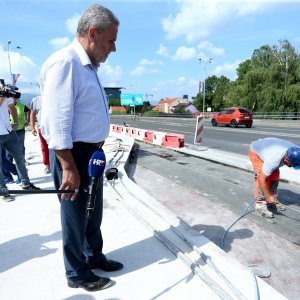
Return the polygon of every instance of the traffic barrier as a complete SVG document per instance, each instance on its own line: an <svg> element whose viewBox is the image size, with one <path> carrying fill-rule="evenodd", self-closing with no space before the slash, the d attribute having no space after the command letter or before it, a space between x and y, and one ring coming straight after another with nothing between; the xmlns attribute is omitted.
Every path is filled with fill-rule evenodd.
<svg viewBox="0 0 300 300"><path fill-rule="evenodd" d="M112 131L114 132L121 133L122 131L122 126L117 125L113 124L112 125Z"/></svg>
<svg viewBox="0 0 300 300"><path fill-rule="evenodd" d="M132 134L132 128L130 127L124 127L123 129L123 133L128 136L131 136Z"/></svg>
<svg viewBox="0 0 300 300"><path fill-rule="evenodd" d="M203 116L201 115L202 116L198 116L196 122L196 127L195 131L194 144L198 144L202 143L203 132L204 128Z"/></svg>
<svg viewBox="0 0 300 300"><path fill-rule="evenodd" d="M177 148L181 148L184 147L184 135L178 134L166 133L166 134L162 141L162 146Z"/></svg>
<svg viewBox="0 0 300 300"><path fill-rule="evenodd" d="M164 132L154 132L153 139L153 144L158 145L160 145L161 147L162 143L162 142L164 138L166 135L166 133Z"/></svg>
<svg viewBox="0 0 300 300"><path fill-rule="evenodd" d="M145 131L144 142L150 143L154 142L153 141L154 132L152 131Z"/></svg>
<svg viewBox="0 0 300 300"><path fill-rule="evenodd" d="M127 135L127 131L128 127L122 126L121 133L121 134L126 135Z"/></svg>
<svg viewBox="0 0 300 300"><path fill-rule="evenodd" d="M136 138L138 131L138 129L136 128L132 128L131 132L131 136L134 138Z"/></svg>
<svg viewBox="0 0 300 300"><path fill-rule="evenodd" d="M137 129L137 133L135 137L137 140L144 141L145 135L146 130L141 129Z"/></svg>

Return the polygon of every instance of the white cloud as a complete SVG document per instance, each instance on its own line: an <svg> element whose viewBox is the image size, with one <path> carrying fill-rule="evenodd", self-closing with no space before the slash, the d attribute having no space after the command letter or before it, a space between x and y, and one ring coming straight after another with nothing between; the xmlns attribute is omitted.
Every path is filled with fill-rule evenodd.
<svg viewBox="0 0 300 300"><path fill-rule="evenodd" d="M70 33L75 34L76 34L77 30L77 28L78 22L81 16L79 13L75 13L71 18L67 19L66 24L67 29Z"/></svg>
<svg viewBox="0 0 300 300"><path fill-rule="evenodd" d="M274 5L271 0L270 1L264 0L243 0L245 1L235 0L176 0L178 7L178 11L175 16L171 14L162 20L162 25L168 39L174 39L184 35L189 42L195 41L210 36L217 31L221 31L233 20L243 16L253 14L253 13L267 9L270 5Z"/></svg>
<svg viewBox="0 0 300 300"><path fill-rule="evenodd" d="M226 63L222 65L217 66L212 72L213 75L219 76L223 75L232 80L235 80L237 76L236 71L236 70L241 62L243 62L240 60L238 60L233 63Z"/></svg>
<svg viewBox="0 0 300 300"><path fill-rule="evenodd" d="M119 85L122 74L122 68L118 65L117 65L114 67L110 65L109 66L108 60L106 63L102 64L101 65L99 69L99 76L100 76L104 86L111 86L111 87Z"/></svg>
<svg viewBox="0 0 300 300"><path fill-rule="evenodd" d="M62 38L55 38L50 40L49 42L50 46L51 44L55 50L57 50L62 48L70 44L71 42L69 38L68 37L64 37Z"/></svg>
<svg viewBox="0 0 300 300"><path fill-rule="evenodd" d="M205 41L203 41L196 47L201 50L206 50L212 56L220 56L224 55L225 51L224 48L214 46L211 42Z"/></svg>
<svg viewBox="0 0 300 300"><path fill-rule="evenodd" d="M164 46L165 45L160 44L160 46L158 50L156 51L156 55L157 54L164 57L169 57L170 55L169 56L169 51L168 47Z"/></svg>
<svg viewBox="0 0 300 300"><path fill-rule="evenodd" d="M175 60L184 61L196 58L197 57L197 53L194 47L188 47L182 46L178 48L177 49L175 54L172 58Z"/></svg>
<svg viewBox="0 0 300 300"><path fill-rule="evenodd" d="M144 58L139 61L139 65L133 69L130 73L131 75L136 76L141 76L147 73L157 73L160 71L157 69L153 68L149 68L149 66L154 67L152 66L163 65L163 62L159 60L151 60Z"/></svg>
<svg viewBox="0 0 300 300"><path fill-rule="evenodd" d="M21 55L21 53L13 51L10 51L10 56L11 72L15 74L21 74L18 80L18 84L21 85L27 82L37 81L38 79L39 70L36 65L32 60L32 59L27 56ZM0 47L0 78L4 79L7 83L11 83L8 55L6 49L5 50L1 44Z"/></svg>
<svg viewBox="0 0 300 300"><path fill-rule="evenodd" d="M188 95L191 101L191 97L195 96L197 94L198 88L198 80L196 80L192 78L187 78L184 76L180 76L177 78L172 80L162 81L158 82L150 91L154 93L152 94L158 94L163 95L162 98L173 97L181 97L184 95ZM170 95L170 91L169 87L172 86L172 91Z"/></svg>
<svg viewBox="0 0 300 300"><path fill-rule="evenodd" d="M299 42L300 44L300 37L295 37L294 40L294 42L298 44Z"/></svg>
<svg viewBox="0 0 300 300"><path fill-rule="evenodd" d="M161 65L164 63L161 61L153 60L143 59L141 60L140 61L140 65Z"/></svg>
<svg viewBox="0 0 300 300"><path fill-rule="evenodd" d="M146 68L144 66L140 65L138 66L131 71L130 74L134 76L140 76L146 73Z"/></svg>

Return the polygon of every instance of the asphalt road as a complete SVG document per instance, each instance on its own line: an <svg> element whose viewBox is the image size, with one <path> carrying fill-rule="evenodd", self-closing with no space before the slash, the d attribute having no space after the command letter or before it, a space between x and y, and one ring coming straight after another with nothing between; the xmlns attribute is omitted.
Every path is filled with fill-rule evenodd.
<svg viewBox="0 0 300 300"><path fill-rule="evenodd" d="M139 143L140 148L137 158L138 164L180 184L218 204L223 206L238 214L243 210L252 198L253 184L253 174L245 171L211 162L167 149L168 148L155 147ZM288 139L300 145L300 121L283 121L255 120L252 128L239 127L235 128L220 126L214 127L210 125L210 120L205 120L204 136L202 145L211 148L215 148L225 151L246 155L251 141L270 136ZM300 245L300 186L280 182L279 195L280 201L289 207L284 213L276 212L276 218L266 221L252 213L250 217L256 222L295 244ZM128 126L144 129L184 134L186 143L193 143L195 124L195 119L159 118L141 118L137 120L119 116L112 116L111 123L123 125L125 121Z"/></svg>
<svg viewBox="0 0 300 300"><path fill-rule="evenodd" d="M253 189L253 176L252 172L248 172L195 157L174 151L167 148L158 147L140 142L138 142L135 159L137 164L154 172L178 184L239 215L253 199L252 195ZM275 218L267 220L255 214L251 214L246 216L256 223L295 244L300 246L300 186L280 182L278 199L287 206L286 211L280 212L274 212ZM149 185L151 185L151 179L149 179Z"/></svg>
<svg viewBox="0 0 300 300"><path fill-rule="evenodd" d="M242 127L234 128L223 126L219 126L215 127L211 126L209 118L204 123L203 141L202 146L209 148L213 148L243 155L247 155L250 143L255 140L271 136L286 139L291 141L300 146L300 120L291 121L285 120L278 120L274 121L270 120L254 120L253 127L249 128ZM196 119L162 118L139 118L139 120L122 116L111 116L111 123L121 125L125 123L132 127L151 130L182 134L185 136L185 143L194 144L194 139L196 123Z"/></svg>

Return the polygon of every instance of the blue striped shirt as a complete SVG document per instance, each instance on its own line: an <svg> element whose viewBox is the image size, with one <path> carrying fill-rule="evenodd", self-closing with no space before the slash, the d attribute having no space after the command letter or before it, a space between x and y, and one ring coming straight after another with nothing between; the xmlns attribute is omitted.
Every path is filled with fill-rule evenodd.
<svg viewBox="0 0 300 300"><path fill-rule="evenodd" d="M41 122L41 127L42 133L48 144L48 148L58 150L73 148L73 142L79 141L92 143L96 143L104 140L108 137L110 123L108 105L106 95L97 74L98 66L93 66L87 54L76 38L72 44L56 52L50 56L42 66L40 77L40 83L42 99Z"/></svg>

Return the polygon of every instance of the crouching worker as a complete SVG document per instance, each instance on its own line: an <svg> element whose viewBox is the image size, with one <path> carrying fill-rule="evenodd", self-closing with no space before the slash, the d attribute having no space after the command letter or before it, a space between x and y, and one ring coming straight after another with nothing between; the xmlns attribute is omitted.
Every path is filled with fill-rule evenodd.
<svg viewBox="0 0 300 300"><path fill-rule="evenodd" d="M255 206L255 211L260 215L267 218L273 218L274 216L271 210L285 210L285 206L277 200L277 190L280 178L280 173L279 168L284 165L300 170L300 147L289 141L281 139L269 137L269 138L260 139L251 143L248 155L252 163L253 169L255 174L254 179L254 195L256 203Z"/></svg>

